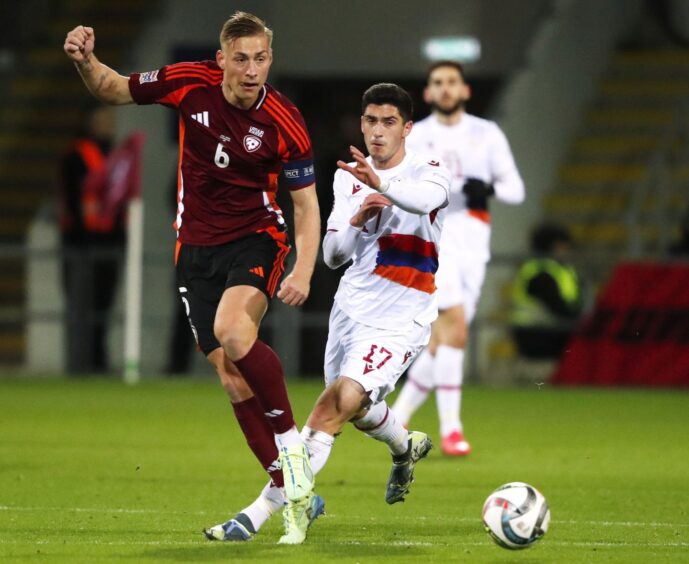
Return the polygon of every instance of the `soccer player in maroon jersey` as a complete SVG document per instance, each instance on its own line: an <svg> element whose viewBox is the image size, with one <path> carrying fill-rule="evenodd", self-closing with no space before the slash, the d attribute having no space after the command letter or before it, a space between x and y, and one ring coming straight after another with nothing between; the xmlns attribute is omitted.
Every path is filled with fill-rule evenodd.
<svg viewBox="0 0 689 564"><path fill-rule="evenodd" d="M280 361L272 349L258 339L259 325L275 292L286 305L299 306L307 299L319 245L320 218L315 186L311 143L301 114L289 100L265 82L272 62L272 31L255 15L237 11L223 26L216 60L174 64L124 77L98 60L94 53L95 35L93 28L78 26L67 34L63 50L74 63L88 90L101 101L110 104L162 104L178 110L180 139L178 208L175 224L177 235L175 258L179 288L197 343L218 373L249 446L273 480L275 505L270 508L250 506L222 527L206 530L208 537L223 540L247 540L253 532L252 520L265 519L282 505L284 495L287 499L283 544L298 544L304 541L304 526L295 526L295 520L313 520L322 512L323 500L313 493L313 479L308 454L294 421ZM284 271L284 260L290 249L284 219L275 199L280 172L285 178L293 201L297 260L291 273L277 286Z"/></svg>

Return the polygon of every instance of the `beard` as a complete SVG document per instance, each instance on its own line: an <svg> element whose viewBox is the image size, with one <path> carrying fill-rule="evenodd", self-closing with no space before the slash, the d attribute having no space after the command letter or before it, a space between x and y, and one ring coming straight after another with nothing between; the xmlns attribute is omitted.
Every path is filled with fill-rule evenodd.
<svg viewBox="0 0 689 564"><path fill-rule="evenodd" d="M433 111L435 111L446 116L450 116L460 110L464 109L467 101L459 99L455 103L448 107L444 107L433 101L430 105Z"/></svg>

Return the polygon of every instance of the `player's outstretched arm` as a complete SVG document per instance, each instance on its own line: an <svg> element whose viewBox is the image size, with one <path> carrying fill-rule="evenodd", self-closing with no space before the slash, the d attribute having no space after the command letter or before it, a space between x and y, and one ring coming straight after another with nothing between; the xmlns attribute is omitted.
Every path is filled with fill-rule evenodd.
<svg viewBox="0 0 689 564"><path fill-rule="evenodd" d="M95 34L93 28L80 25L68 32L64 45L64 50L67 55L74 63L81 77L91 94L103 103L117 105L132 103L133 99L130 92L127 77L121 75L98 60L94 54L95 40Z"/></svg>
<svg viewBox="0 0 689 564"><path fill-rule="evenodd" d="M283 281L277 294L278 298L288 305L297 306L302 305L308 297L310 290L310 282L314 269L320 243L320 213L315 184L290 192L294 206L295 241L297 253L296 263L292 271Z"/></svg>
<svg viewBox="0 0 689 564"><path fill-rule="evenodd" d="M337 165L339 168L348 172L354 176L359 180L375 190L379 189L381 185L381 180L370 165L361 151L354 146L350 146L350 151L355 162L355 166L353 167L343 161L337 161Z"/></svg>

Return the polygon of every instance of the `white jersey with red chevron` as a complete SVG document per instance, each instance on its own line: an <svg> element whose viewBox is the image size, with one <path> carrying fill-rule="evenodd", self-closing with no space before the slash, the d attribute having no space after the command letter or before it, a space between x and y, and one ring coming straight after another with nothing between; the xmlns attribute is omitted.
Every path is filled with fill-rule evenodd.
<svg viewBox="0 0 689 564"><path fill-rule="evenodd" d="M452 174L450 202L441 246L451 245L456 253L487 262L490 257L490 217L487 211L467 209L462 187L467 178L476 178L494 186L496 199L515 205L524 200L524 185L517 168L506 137L495 122L464 113L458 123L451 125L442 124L434 113L415 124L407 140L407 146L416 152L439 156Z"/></svg>
<svg viewBox="0 0 689 564"><path fill-rule="evenodd" d="M445 209L437 209L426 215L413 214L393 205L382 210L378 215L367 222L359 236L352 263L341 279L335 300L341 309L350 317L359 323L378 328L404 328L415 321L424 325L431 323L437 316L435 275L438 265L438 247ZM349 220L358 210L367 195L378 193L343 170L337 170L334 182L335 202L327 224L328 230L337 231L349 228ZM399 179L411 182L432 181L449 191L450 173L440 162L408 151L403 161L395 167L387 170L374 169L383 182Z"/></svg>

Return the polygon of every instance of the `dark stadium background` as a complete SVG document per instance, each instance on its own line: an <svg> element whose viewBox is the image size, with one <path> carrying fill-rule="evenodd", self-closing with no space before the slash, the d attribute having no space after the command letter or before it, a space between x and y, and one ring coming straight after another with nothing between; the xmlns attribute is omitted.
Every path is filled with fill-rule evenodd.
<svg viewBox="0 0 689 564"><path fill-rule="evenodd" d="M519 207L493 205L493 252L466 362L471 381L514 381L516 373L538 370L516 356L506 326L510 284L518 264L528 253L528 231L542 219L558 220L570 228L577 244L575 261L591 288L591 307L617 265L628 260L662 261L687 251L681 233L689 233L687 134L681 115L686 115L688 14L685 1L618 0L557 2L552 0L428 1L283 2L260 0L250 3L177 0L107 4L93 0L34 0L2 3L0 13L0 88L2 132L0 139L0 178L4 199L0 217L0 366L29 373L64 373L62 325L65 313L57 266L60 250L56 243L55 200L58 161L91 101L61 49L66 31L80 22L95 26L98 55L122 73L152 69L175 60L213 57L218 26L236 9L248 8L263 16L275 31L275 57L270 80L302 109L314 141L319 196L324 221L332 203L330 182L337 158L346 158L349 143L362 144L357 128L361 91L377 81L395 81L407 88L415 99L417 119L428 111L421 99L426 60L421 47L428 38L472 38L481 42L480 58L465 65L473 93L469 111L496 120L506 132L527 188L527 201ZM142 373L151 377L163 370L169 351L176 302L169 255L174 242L170 188L177 158L174 117L169 110L130 107L117 109L119 136L140 128L148 135L144 153L145 246L142 355ZM276 303L264 327L265 335L287 357L289 375L320 375L328 309L340 274L318 265L311 298L301 313L287 312ZM111 320L110 348L114 375L122 370L123 319L127 310L121 290ZM209 370L200 355L195 355L191 373L208 376ZM283 190L279 199L290 218L290 202Z"/></svg>

